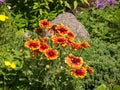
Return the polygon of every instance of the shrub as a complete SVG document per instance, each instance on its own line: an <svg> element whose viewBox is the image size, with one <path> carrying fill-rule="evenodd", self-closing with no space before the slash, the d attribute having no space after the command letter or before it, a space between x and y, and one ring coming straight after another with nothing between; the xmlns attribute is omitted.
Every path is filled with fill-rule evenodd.
<svg viewBox="0 0 120 90"><path fill-rule="evenodd" d="M120 21L119 16L120 12L119 14L120 11L119 6L119 2L116 2L115 6L110 8L106 7L103 9L96 9L93 7L92 7L89 9L88 10L84 9L83 10L83 11L79 13L77 17L78 17L79 21L83 23L89 32L91 36L91 38L95 38L95 37L105 41L108 42L116 42L120 41L120 37L119 36L120 32L119 31L120 28L119 25L120 27L119 23Z"/></svg>
<svg viewBox="0 0 120 90"><path fill-rule="evenodd" d="M95 73L93 75L89 75L83 79L79 82L81 86L82 85L83 86L83 90L92 90L98 86L104 83L108 88L109 90L113 90L113 86L116 85L120 85L120 77L119 73L120 69L119 66L120 68L119 62L120 64L120 55L119 57L120 51L120 42L119 42L116 44L107 43L98 39L99 40L95 39L92 39L91 43L90 43L93 47L88 49L85 51L86 53L83 52L82 55L85 59L88 64L88 65L92 66L95 70Z"/></svg>
<svg viewBox="0 0 120 90"><path fill-rule="evenodd" d="M66 0L24 0L26 1L22 0L6 0L7 4L7 5L11 6L11 10L13 11L15 17L15 15L21 15L21 18L24 18L27 22L28 24L24 27L27 27L28 30L32 30L33 29L37 26L36 23L40 20L45 19L52 20L59 14L65 11L69 11L70 10L72 11L74 8L75 10L79 2L84 3L88 3L87 0L70 0L72 1Z"/></svg>

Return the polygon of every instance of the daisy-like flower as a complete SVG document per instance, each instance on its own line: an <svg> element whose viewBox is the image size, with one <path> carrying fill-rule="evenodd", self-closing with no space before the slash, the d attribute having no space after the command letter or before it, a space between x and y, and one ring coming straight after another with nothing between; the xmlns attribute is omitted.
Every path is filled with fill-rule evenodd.
<svg viewBox="0 0 120 90"><path fill-rule="evenodd" d="M11 64L9 61L5 61L4 63L7 67L8 66Z"/></svg>
<svg viewBox="0 0 120 90"><path fill-rule="evenodd" d="M72 46L74 42L73 40L68 39L67 41L67 45L71 47L72 47Z"/></svg>
<svg viewBox="0 0 120 90"><path fill-rule="evenodd" d="M39 40L35 39L36 40L30 40L26 42L25 41L25 46L30 49L33 50L37 50L38 48L39 50L40 44Z"/></svg>
<svg viewBox="0 0 120 90"><path fill-rule="evenodd" d="M41 37L40 40L40 42L45 43L47 42L47 37Z"/></svg>
<svg viewBox="0 0 120 90"><path fill-rule="evenodd" d="M13 61L10 65L11 68L14 69L16 68L16 65Z"/></svg>
<svg viewBox="0 0 120 90"><path fill-rule="evenodd" d="M80 47L80 42L74 42L72 43L72 47L74 50L78 50Z"/></svg>
<svg viewBox="0 0 120 90"><path fill-rule="evenodd" d="M82 78L86 76L87 72L85 68L74 68L72 72L70 73L73 75L77 78L79 77Z"/></svg>
<svg viewBox="0 0 120 90"><path fill-rule="evenodd" d="M86 68L88 73L89 72L90 74L94 73L94 71L90 66L87 66Z"/></svg>
<svg viewBox="0 0 120 90"><path fill-rule="evenodd" d="M61 44L63 47L65 46L67 41L65 37L61 36L58 36L54 35L53 37L52 35L52 40L55 45Z"/></svg>
<svg viewBox="0 0 120 90"><path fill-rule="evenodd" d="M82 66L83 62L83 61L82 57L77 57L71 54L69 54L69 56L65 58L65 62L70 66L74 68L80 68Z"/></svg>
<svg viewBox="0 0 120 90"><path fill-rule="evenodd" d="M56 25L54 25L50 28L49 29L48 31L51 33L56 33L55 30Z"/></svg>
<svg viewBox="0 0 120 90"><path fill-rule="evenodd" d="M40 34L44 31L40 28L36 28L35 30L37 34Z"/></svg>
<svg viewBox="0 0 120 90"><path fill-rule="evenodd" d="M68 32L67 35L68 39L70 39L74 40L75 36L76 35L72 32Z"/></svg>
<svg viewBox="0 0 120 90"><path fill-rule="evenodd" d="M45 50L49 48L49 46L45 43L40 43L40 47L39 50L40 52L44 52Z"/></svg>
<svg viewBox="0 0 120 90"><path fill-rule="evenodd" d="M50 24L52 23L47 20L45 18L44 20L42 20L39 22L39 26L42 28L50 28L52 24Z"/></svg>
<svg viewBox="0 0 120 90"><path fill-rule="evenodd" d="M0 15L0 21L6 21L4 20L8 19L8 17L4 15Z"/></svg>
<svg viewBox="0 0 120 90"><path fill-rule="evenodd" d="M89 48L90 46L88 42L81 42L80 44L80 48L83 49Z"/></svg>
<svg viewBox="0 0 120 90"><path fill-rule="evenodd" d="M12 63L8 61L3 62L5 63L5 65L13 69L17 68L16 67L15 63L13 61Z"/></svg>
<svg viewBox="0 0 120 90"><path fill-rule="evenodd" d="M68 27L63 25L64 24L58 24L55 28L58 33L58 34L62 35L66 35L68 33L69 29Z"/></svg>
<svg viewBox="0 0 120 90"><path fill-rule="evenodd" d="M53 60L57 58L58 56L58 51L56 50L51 49L53 48L49 48L45 50L45 56L46 56L48 60Z"/></svg>

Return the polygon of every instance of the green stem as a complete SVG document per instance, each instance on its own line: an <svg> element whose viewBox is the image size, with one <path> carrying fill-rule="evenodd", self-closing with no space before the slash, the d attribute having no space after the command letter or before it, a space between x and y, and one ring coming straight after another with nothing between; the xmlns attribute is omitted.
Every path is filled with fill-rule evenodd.
<svg viewBox="0 0 120 90"><path fill-rule="evenodd" d="M83 49L81 49L80 52L80 57L83 51Z"/></svg>

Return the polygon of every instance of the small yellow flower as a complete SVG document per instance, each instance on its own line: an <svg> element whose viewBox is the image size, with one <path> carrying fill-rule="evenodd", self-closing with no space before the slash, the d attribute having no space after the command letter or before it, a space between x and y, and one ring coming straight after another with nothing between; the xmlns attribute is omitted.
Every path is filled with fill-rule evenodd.
<svg viewBox="0 0 120 90"><path fill-rule="evenodd" d="M9 66L11 63L8 61L6 61L4 62L6 66Z"/></svg>
<svg viewBox="0 0 120 90"><path fill-rule="evenodd" d="M11 63L10 66L12 69L15 69L16 67L15 63Z"/></svg>
<svg viewBox="0 0 120 90"><path fill-rule="evenodd" d="M4 15L0 15L0 21L6 21L4 20L8 19L8 17Z"/></svg>
<svg viewBox="0 0 120 90"><path fill-rule="evenodd" d="M5 63L4 61L5 65L13 69L17 68L16 67L15 63L13 62L5 61Z"/></svg>

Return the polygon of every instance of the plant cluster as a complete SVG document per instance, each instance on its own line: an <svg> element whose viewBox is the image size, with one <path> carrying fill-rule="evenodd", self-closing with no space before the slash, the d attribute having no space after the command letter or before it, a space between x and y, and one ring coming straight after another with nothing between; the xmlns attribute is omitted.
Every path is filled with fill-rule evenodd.
<svg viewBox="0 0 120 90"><path fill-rule="evenodd" d="M86 53L83 52L82 55L88 64L93 67L95 71L93 75L89 75L83 79L79 82L81 86L82 85L83 86L83 90L88 90L93 89L97 87L102 84L105 84L109 90L113 90L113 87L116 85L120 85L120 77L119 73L120 69L119 66L120 68L119 62L120 64L120 55L119 57L120 51L120 42L119 42L115 44L114 43L112 44L108 42L108 43L105 42L98 39L92 39L90 44L93 46L93 47L86 50Z"/></svg>
<svg viewBox="0 0 120 90"><path fill-rule="evenodd" d="M72 11L76 9L78 5L78 3L87 3L88 5L88 1L86 0L13 0L9 1L11 0L6 0L7 6L8 4L11 8L11 12L12 11L14 16L19 15L20 17L18 18L22 18L26 20L23 21L28 23L23 27L26 28L26 26L28 30L32 30L33 29L37 26L36 23L40 20L45 19L45 18L49 20L53 20L57 15L65 11L70 11L68 10Z"/></svg>
<svg viewBox="0 0 120 90"><path fill-rule="evenodd" d="M119 28L120 18L119 20L120 11L119 6L120 6L119 2L116 2L114 6L115 7L107 7L107 6L103 9L97 9L93 7L92 6L89 10L83 9L83 11L79 13L77 17L80 21L81 22L83 23L89 32L91 36L91 38L95 38L95 37L105 41L108 42L114 43L120 41L120 35L119 37L120 31L119 33L120 26Z"/></svg>
<svg viewBox="0 0 120 90"><path fill-rule="evenodd" d="M85 77L87 75L87 71L89 73L93 73L94 71L83 59L81 56L81 54L85 49L90 47L90 45L86 42L76 41L75 39L75 35L74 33L70 31L69 27L66 26L62 24L54 25L52 25L52 23L45 19L46 20L41 20L39 23L39 27L35 29L36 34L37 32L37 37L31 38L33 39L29 38L28 39L25 43L25 47L29 48L31 54L32 62L36 62L37 60L37 65L39 65L35 68L41 68L41 71L37 70L35 71L39 72L40 77L43 77L41 78L37 78L39 81L44 83L48 78L50 81L47 80L48 82L52 81L50 79L53 78L52 73L54 76L54 78L54 79L59 77L59 74L61 78L65 77L64 81L67 85L67 87L69 83L66 83L66 79L71 80L75 78L73 77L78 78L78 77L82 78ZM55 83L53 81L50 83L53 83L53 86L59 84L57 83L61 83L59 81ZM51 77L45 76L48 74L48 72ZM80 54L77 56L76 57L76 52ZM62 73L65 76L61 76ZM63 88L61 87L63 90L64 88L63 86ZM59 80L61 81L60 77ZM55 89L59 90L56 88L55 88ZM44 72L44 77L43 75ZM31 72L33 72L32 70ZM51 33L48 33L49 32Z"/></svg>

